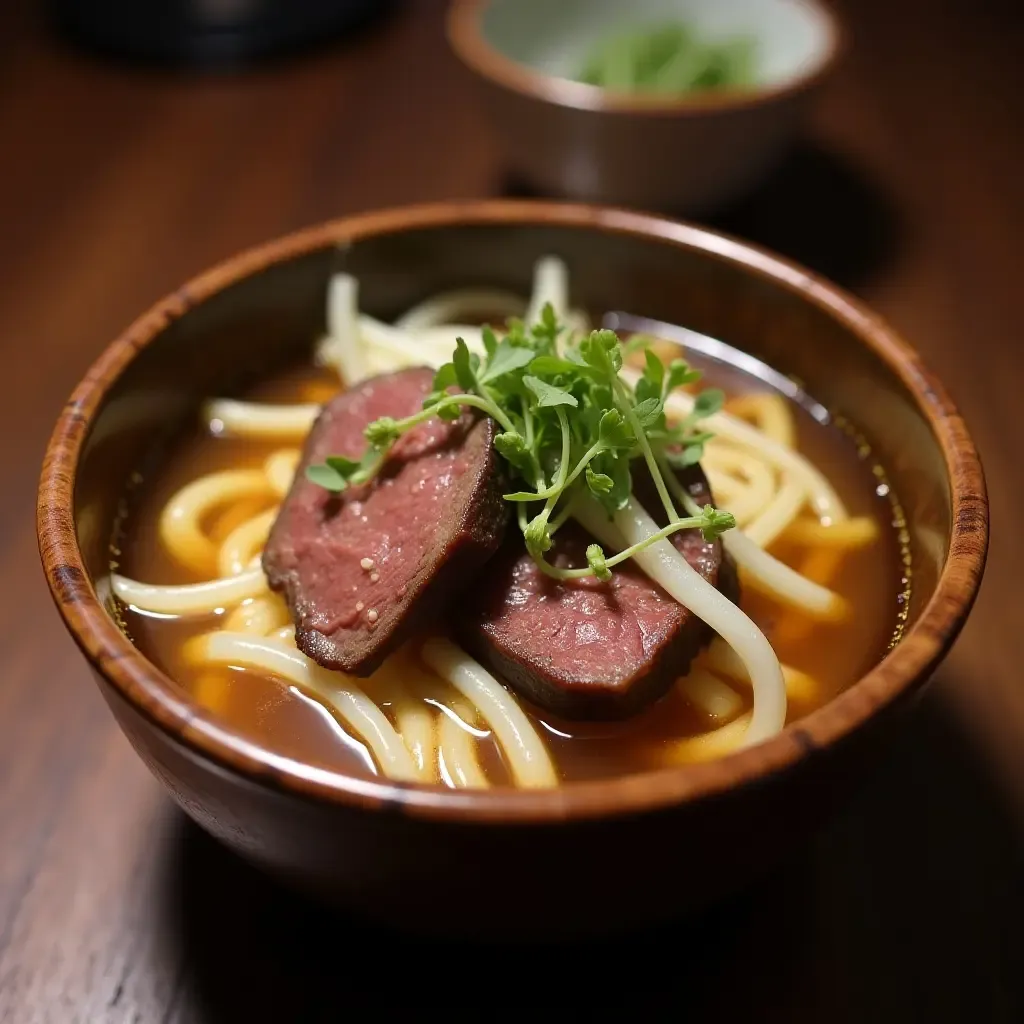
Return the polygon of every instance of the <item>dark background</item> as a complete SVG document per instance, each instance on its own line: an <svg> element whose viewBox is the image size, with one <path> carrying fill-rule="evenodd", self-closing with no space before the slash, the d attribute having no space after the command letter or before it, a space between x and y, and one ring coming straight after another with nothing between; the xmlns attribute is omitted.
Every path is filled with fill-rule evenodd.
<svg viewBox="0 0 1024 1024"><path fill-rule="evenodd" d="M988 577L972 620L896 750L832 827L784 869L711 913L657 932L556 950L492 949L396 936L325 914L274 888L204 837L176 811L124 741L53 612L37 562L32 515L35 481L46 437L63 399L100 349L139 311L198 270L244 247L323 218L391 204L522 191L507 178L467 83L443 42L441 0L408 0L388 19L315 51L243 72L200 76L104 63L48 36L32 4L8 0L0 5L0 347L7 385L0 407L0 580L0 1021L24 1022L332 1021L371 1012L389 1019L407 1006L486 1018L550 1000L588 1015L638 1010L689 1020L1004 1022L1023 1020L1024 628L1021 595L1022 299L1024 295L1024 14L1017 0L842 0L852 51L823 96L806 139L772 180L715 222L816 267L869 300L919 348L961 405L985 459L991 490L994 535ZM474 901L455 882L437 898Z"/></svg>

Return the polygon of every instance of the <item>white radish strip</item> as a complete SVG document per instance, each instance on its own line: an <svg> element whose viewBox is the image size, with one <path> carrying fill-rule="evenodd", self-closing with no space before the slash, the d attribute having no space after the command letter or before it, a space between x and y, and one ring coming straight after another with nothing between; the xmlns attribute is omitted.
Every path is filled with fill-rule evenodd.
<svg viewBox="0 0 1024 1024"><path fill-rule="evenodd" d="M763 512L743 529L749 539L763 548L769 547L787 528L794 520L806 503L806 492L802 484L788 477Z"/></svg>
<svg viewBox="0 0 1024 1024"><path fill-rule="evenodd" d="M749 676L742 661L733 649L720 638L716 636L707 648L704 657L711 669L749 686ZM816 680L808 674L783 663L782 671L787 693L789 699L809 703L817 700L820 695L820 688Z"/></svg>
<svg viewBox="0 0 1024 1024"><path fill-rule="evenodd" d="M743 700L730 686L705 669L698 667L691 667L689 673L678 681L677 687L688 702L708 717L722 724L742 712Z"/></svg>
<svg viewBox="0 0 1024 1024"><path fill-rule="evenodd" d="M747 452L733 447L712 442L706 447L701 464L709 473L737 475L745 479L746 487L723 509L732 513L741 527L751 522L771 503L776 491L775 475L767 465Z"/></svg>
<svg viewBox="0 0 1024 1024"><path fill-rule="evenodd" d="M461 319L474 319L483 315L504 318L524 316L526 304L522 297L514 293L499 289L479 288L465 288L437 294L412 307L394 322L396 328L413 333L453 322Z"/></svg>
<svg viewBox="0 0 1024 1024"><path fill-rule="evenodd" d="M265 461L263 469L270 487L276 496L283 498L290 490L301 455L300 450L296 448L285 448L272 453Z"/></svg>
<svg viewBox="0 0 1024 1024"><path fill-rule="evenodd" d="M486 669L446 638L432 638L423 645L421 656L424 662L459 691L477 710L496 736L504 751L515 782L522 787L553 787L559 783L549 754L540 737L517 702Z"/></svg>
<svg viewBox="0 0 1024 1024"><path fill-rule="evenodd" d="M786 604L800 609L815 618L824 621L841 621L850 612L847 603L841 596L809 579L771 555L739 530L733 529L722 535L723 545L745 572L749 583L762 592Z"/></svg>
<svg viewBox="0 0 1024 1024"><path fill-rule="evenodd" d="M343 381L352 384L362 380L368 375L367 367L359 332L358 293L358 281L349 274L337 273L330 280L328 287L326 316L329 345L321 348L319 352L328 364L333 366Z"/></svg>
<svg viewBox="0 0 1024 1024"><path fill-rule="evenodd" d="M673 744L668 749L668 760L672 763L689 763L707 761L722 757L739 749L744 745L749 734L752 715L748 713L713 731L684 739Z"/></svg>
<svg viewBox="0 0 1024 1024"><path fill-rule="evenodd" d="M877 522L870 517L856 517L826 527L811 519L797 519L788 525L785 531L785 540L811 546L822 546L846 550L857 549L871 544L878 538L879 530Z"/></svg>
<svg viewBox="0 0 1024 1024"><path fill-rule="evenodd" d="M218 552L218 571L221 576L228 576L242 572L263 549L279 508L275 506L237 526L223 541Z"/></svg>
<svg viewBox="0 0 1024 1024"><path fill-rule="evenodd" d="M238 665L259 670L293 683L310 694L327 707L367 745L383 773L390 778L403 781L419 781L419 775L411 757L402 740L385 715L348 676L323 669L297 650L267 639L220 631L208 634L192 648L196 658L221 664Z"/></svg>
<svg viewBox="0 0 1024 1024"><path fill-rule="evenodd" d="M797 452L786 447L766 436L756 428L725 412L719 412L701 421L701 426L721 437L757 451L777 469L791 474L804 485L814 512L824 521L843 521L848 515L839 497L821 472ZM681 389L669 394L665 407L670 419L680 419L690 414L694 407L694 397ZM641 372L631 367L623 366L619 375L633 387L640 378Z"/></svg>
<svg viewBox="0 0 1024 1024"><path fill-rule="evenodd" d="M722 636L738 653L750 675L754 696L753 716L744 739L746 746L760 742L776 734L784 726L786 714L786 692L779 662L768 640L748 616L692 568L667 538L652 543L632 558L642 570L680 603ZM574 506L574 514L584 527L604 545L615 550L647 540L658 532L658 527L639 503L632 497L610 522L602 508L594 500L580 501Z"/></svg>
<svg viewBox="0 0 1024 1024"><path fill-rule="evenodd" d="M214 435L240 437L271 441L304 441L322 407L312 403L280 404L258 403L227 399L214 399L205 404L203 415Z"/></svg>
<svg viewBox="0 0 1024 1024"><path fill-rule="evenodd" d="M185 566L199 573L209 574L216 562L217 548L202 530L202 520L216 508L239 499L269 496L270 488L262 470L226 470L205 475L187 485L174 494L162 510L158 525L160 539L172 556Z"/></svg>
<svg viewBox="0 0 1024 1024"><path fill-rule="evenodd" d="M443 758L444 769L456 788L486 788L490 785L479 763L476 740L472 733L460 725L454 716L441 714L439 724L439 758ZM464 710L457 704L452 707L455 715Z"/></svg>
<svg viewBox="0 0 1024 1024"><path fill-rule="evenodd" d="M259 597L251 598L243 602L225 618L222 629L229 632L241 632L264 636L283 628L290 618L289 611L283 600L277 595L272 593Z"/></svg>
<svg viewBox="0 0 1024 1024"><path fill-rule="evenodd" d="M260 568L237 575L195 584L177 585L157 585L141 583L117 574L110 574L113 592L123 603L141 610L162 614L185 615L209 614L220 609L231 607L247 599L267 593L267 581Z"/></svg>
<svg viewBox="0 0 1024 1024"><path fill-rule="evenodd" d="M559 322L564 324L569 310L568 268L562 259L554 256L544 256L535 263L533 277L532 291L526 314L525 322L528 327L540 322L543 306L550 303Z"/></svg>

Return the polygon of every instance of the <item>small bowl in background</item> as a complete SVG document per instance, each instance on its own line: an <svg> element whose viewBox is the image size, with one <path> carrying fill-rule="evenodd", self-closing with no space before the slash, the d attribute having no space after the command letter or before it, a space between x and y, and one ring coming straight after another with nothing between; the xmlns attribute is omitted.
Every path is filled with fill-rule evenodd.
<svg viewBox="0 0 1024 1024"><path fill-rule="evenodd" d="M833 15L815 0L633 0L628 5L609 0L454 0L448 18L448 36L455 53L478 80L488 114L512 172L540 191L586 201L704 214L741 196L763 178L784 153L839 51L840 31ZM614 31L682 22L704 41L715 42L746 34L756 45L755 86L681 94L617 92L575 81L593 46Z"/></svg>

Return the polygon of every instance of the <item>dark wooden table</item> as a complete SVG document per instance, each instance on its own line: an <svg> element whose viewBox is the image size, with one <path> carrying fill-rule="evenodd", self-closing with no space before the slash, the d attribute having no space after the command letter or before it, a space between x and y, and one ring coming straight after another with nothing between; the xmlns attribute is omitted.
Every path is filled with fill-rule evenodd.
<svg viewBox="0 0 1024 1024"><path fill-rule="evenodd" d="M483 1019L511 1006L538 1006L555 980L566 1006L643 1006L688 1020L989 1022L1024 1020L1024 857L1024 621L1021 616L1022 534L1011 509L1024 495L1018 464L1024 369L1024 16L1016 0L845 0L853 50L817 112L811 136L780 173L720 223L819 268L869 299L922 350L961 404L987 462L995 527L989 571L976 613L900 746L831 829L785 869L711 914L664 931L542 954L403 939L327 915L270 886L207 839L175 809L123 740L51 606L36 559L32 511L36 474L46 436L62 400L103 345L139 311L192 273L242 247L320 219L368 207L513 190L443 40L440 0L421 0L350 44L241 76L202 78L120 69L69 52L44 36L23 4L5 3L0 18L0 333L6 385L0 411L3 482L0 536L0 1021L77 1022L333 1021L369 1005L387 1013L409 999L422 1007L466 1005Z"/></svg>

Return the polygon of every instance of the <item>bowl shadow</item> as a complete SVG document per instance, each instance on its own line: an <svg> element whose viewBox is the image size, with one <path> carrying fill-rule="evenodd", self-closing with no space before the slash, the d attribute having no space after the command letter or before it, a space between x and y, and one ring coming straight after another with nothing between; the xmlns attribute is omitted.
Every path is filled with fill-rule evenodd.
<svg viewBox="0 0 1024 1024"><path fill-rule="evenodd" d="M703 223L772 250L810 268L850 290L860 290L891 263L898 251L900 231L899 216L890 200L863 170L836 152L810 141L795 145L778 166L754 189L732 205L696 219L678 210L664 209L655 212ZM502 195L539 199L542 194L515 177L506 177L501 186Z"/></svg>
<svg viewBox="0 0 1024 1024"><path fill-rule="evenodd" d="M1021 828L954 715L933 688L907 723L900 742L834 823L782 868L699 916L616 938L560 944L485 943L437 940L397 933L331 912L284 889L241 861L181 816L161 910L176 954L184 964L182 983L199 1022L334 1021L353 1007L395 1008L451 1005L499 1019L529 1008L564 1006L591 1013L614 1008L671 1010L696 1020L933 1022L1018 1020L1024 1005L1024 955L1013 937L1024 910ZM438 898L467 899L467 913L483 912L455 883Z"/></svg>

